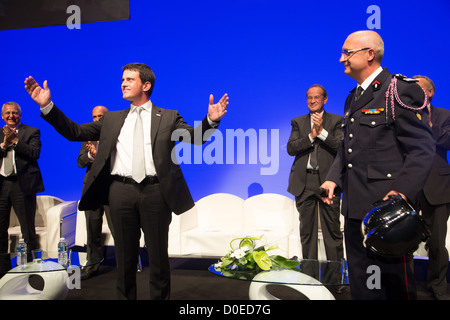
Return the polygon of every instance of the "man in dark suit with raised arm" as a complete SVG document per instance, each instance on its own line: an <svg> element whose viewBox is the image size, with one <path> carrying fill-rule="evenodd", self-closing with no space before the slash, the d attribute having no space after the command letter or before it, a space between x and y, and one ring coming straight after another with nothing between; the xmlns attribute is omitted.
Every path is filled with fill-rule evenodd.
<svg viewBox="0 0 450 320"><path fill-rule="evenodd" d="M324 107L328 100L326 89L317 84L310 87L306 94L309 113L296 118L291 121L292 129L287 148L288 154L295 157L289 177L288 191L295 196L296 204L300 221L300 235L303 259L318 259L318 222L320 217L321 226L326 254L328 260L340 261L343 257L343 237L340 227L340 194L336 193L333 204L325 204L320 197L319 187L324 181L340 145L342 133L341 125L343 117L325 111Z"/></svg>
<svg viewBox="0 0 450 320"><path fill-rule="evenodd" d="M345 218L344 234L348 263L350 288L353 299L416 299L415 279L409 264L411 256L393 257L382 256L364 247L361 226L362 220L371 209L374 202L393 196L400 196L415 205L428 176L434 156L434 143L430 127L428 125L427 98L421 87L414 81L398 75L393 75L386 69L381 67L385 44L379 34L373 31L366 30L353 33L345 40L340 61L344 66L344 73L357 81L357 86L346 99L343 124L343 140L337 155L322 187L328 191L328 197L323 197L324 201L331 202L336 186L340 187L343 195L341 211Z"/></svg>
<svg viewBox="0 0 450 320"><path fill-rule="evenodd" d="M22 111L19 105L14 102L7 102L2 107L2 118L6 124L0 132L0 139L1 143L0 150L0 257L0 273L6 273L11 267L10 257L8 253L8 232L11 208L13 207L20 224L22 236L27 244L27 257L31 261L31 250L39 247L35 227L36 203L36 194L44 191L43 181L38 162L41 150L40 130L21 123Z"/></svg>
<svg viewBox="0 0 450 320"><path fill-rule="evenodd" d="M149 257L150 299L168 299L170 295L170 270L168 254L168 232L172 213L181 214L195 205L179 165L172 157L175 142L172 135L175 130L183 131L184 142L206 141L213 132L221 118L225 115L228 104L228 97L226 93L215 105L211 94L209 103L208 114L198 127L194 128L187 124L177 111L158 107L149 100L154 86L155 79L153 71L146 65L134 62L123 67L122 90L124 99L130 101L131 105L127 110L106 112L100 121L79 125L67 118L51 101L50 92L46 80L42 89L32 77L25 79L25 87L30 95L41 108L42 116L63 136L72 141L100 141L96 159L85 182L79 206L80 210L92 209L109 203L115 235L117 270L117 287L118 297L124 299L136 299L136 264L138 260L140 232L142 228Z"/></svg>
<svg viewBox="0 0 450 320"><path fill-rule="evenodd" d="M436 152L430 173L419 199L419 208L422 212L422 216L429 227L431 235L426 244L429 257L428 265L427 286L437 300L448 300L447 289L447 281L446 277L448 266L449 256L446 247L447 223L450 213L450 168L447 157L448 150L450 149L450 110L434 107L431 103L435 93L435 86L432 80L425 76L418 75L413 78L418 80L418 84L424 89L428 96L430 102L428 108L430 115L428 122L432 130L436 145Z"/></svg>

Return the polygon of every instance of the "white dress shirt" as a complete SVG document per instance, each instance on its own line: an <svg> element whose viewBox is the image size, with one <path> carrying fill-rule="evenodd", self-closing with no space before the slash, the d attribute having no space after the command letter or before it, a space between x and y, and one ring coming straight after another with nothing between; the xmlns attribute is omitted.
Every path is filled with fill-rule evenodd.
<svg viewBox="0 0 450 320"><path fill-rule="evenodd" d="M156 176L156 171L153 159L151 141L151 118L152 102L150 101L139 107L132 105L119 134L116 148L111 155L111 174L126 177L131 177L132 173L132 164L134 129L137 113L135 108L142 108L141 115L143 125L144 137L144 146L145 170L146 176Z"/></svg>

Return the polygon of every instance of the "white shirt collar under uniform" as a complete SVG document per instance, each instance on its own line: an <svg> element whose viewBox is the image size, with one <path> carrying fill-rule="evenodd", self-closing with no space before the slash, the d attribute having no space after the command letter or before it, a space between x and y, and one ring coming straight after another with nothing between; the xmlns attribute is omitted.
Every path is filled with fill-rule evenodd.
<svg viewBox="0 0 450 320"><path fill-rule="evenodd" d="M360 85L364 91L363 92L370 86L375 79L383 70L383 68L381 66L373 73Z"/></svg>

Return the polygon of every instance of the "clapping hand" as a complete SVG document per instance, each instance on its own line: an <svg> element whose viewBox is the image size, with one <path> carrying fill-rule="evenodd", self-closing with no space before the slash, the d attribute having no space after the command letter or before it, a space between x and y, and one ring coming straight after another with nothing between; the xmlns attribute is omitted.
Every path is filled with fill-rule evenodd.
<svg viewBox="0 0 450 320"><path fill-rule="evenodd" d="M8 147L13 144L17 142L18 140L17 132L16 132L15 128L10 128L10 127L6 125L3 127L4 139L2 145L4 148Z"/></svg>
<svg viewBox="0 0 450 320"><path fill-rule="evenodd" d="M86 148L87 150L94 159L96 156L97 150L95 146L93 145L91 141L88 141L86 144Z"/></svg>
<svg viewBox="0 0 450 320"><path fill-rule="evenodd" d="M318 113L312 113L311 118L312 122L313 122L312 132L312 136L313 138L317 137L322 131L323 129L323 121L322 114Z"/></svg>

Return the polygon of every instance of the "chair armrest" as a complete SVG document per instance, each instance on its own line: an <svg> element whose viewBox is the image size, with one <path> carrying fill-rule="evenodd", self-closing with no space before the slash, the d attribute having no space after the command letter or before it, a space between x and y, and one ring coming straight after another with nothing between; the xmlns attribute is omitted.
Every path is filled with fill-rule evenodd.
<svg viewBox="0 0 450 320"><path fill-rule="evenodd" d="M55 206L50 208L47 212L47 247L48 253L51 258L56 258L57 247L60 237L65 237L68 247L73 246L74 242L75 234L76 221L77 205L77 201L66 201Z"/></svg>

